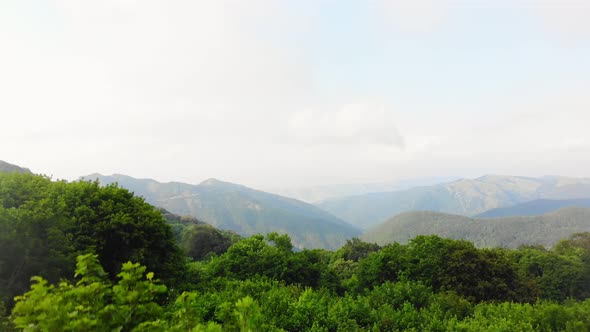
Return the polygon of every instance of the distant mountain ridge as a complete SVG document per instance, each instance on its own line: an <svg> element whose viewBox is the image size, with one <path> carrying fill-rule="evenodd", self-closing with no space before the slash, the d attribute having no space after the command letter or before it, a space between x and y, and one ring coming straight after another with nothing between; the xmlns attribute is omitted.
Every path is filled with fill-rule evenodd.
<svg viewBox="0 0 590 332"><path fill-rule="evenodd" d="M471 216L496 208L509 206L537 199L577 199L590 197L590 179L549 176L538 178L516 176L488 175L475 179L463 179L431 186L418 187L406 190L376 193L332 199L319 202L317 206L350 223L362 228L367 228L384 221L402 212L424 210Z"/></svg>
<svg viewBox="0 0 590 332"><path fill-rule="evenodd" d="M301 248L320 248L335 249L345 243L347 239L360 235L360 230L323 210L312 205L296 200L252 189L241 185L225 182L215 179L209 179L197 185L176 182L162 183L149 179L139 179L119 174L107 176L92 174L82 178L89 180L97 180L104 185L115 183L145 198L147 202L179 215L189 215L221 229L231 230L246 236L258 233L278 232L290 234L295 246Z"/></svg>
<svg viewBox="0 0 590 332"><path fill-rule="evenodd" d="M432 185L457 179L457 177L426 177L413 179L383 182L369 183L320 185L312 186L289 188L268 188L265 191L287 197L293 198L310 203L314 203L329 199L348 196L359 195L378 192L384 192L408 189L414 187Z"/></svg>
<svg viewBox="0 0 590 332"><path fill-rule="evenodd" d="M31 173L31 171L27 168L25 168L0 160L0 172L5 172L9 173L13 172L22 173Z"/></svg>
<svg viewBox="0 0 590 332"><path fill-rule="evenodd" d="M436 235L456 239L464 239L472 242L478 247L498 247L517 248L522 245L542 245L546 247L552 247L560 240L568 237L575 233L590 232L590 209L573 207L568 207L557 211L538 216L532 216L480 219L429 211L419 211L402 213L371 229L361 237L365 241L383 244L394 242L404 243L418 235Z"/></svg>
<svg viewBox="0 0 590 332"><path fill-rule="evenodd" d="M477 218L491 218L517 216L529 216L540 215L558 210L565 207L575 207L590 208L590 199L553 200L547 199L539 199L507 207L491 209L475 216Z"/></svg>

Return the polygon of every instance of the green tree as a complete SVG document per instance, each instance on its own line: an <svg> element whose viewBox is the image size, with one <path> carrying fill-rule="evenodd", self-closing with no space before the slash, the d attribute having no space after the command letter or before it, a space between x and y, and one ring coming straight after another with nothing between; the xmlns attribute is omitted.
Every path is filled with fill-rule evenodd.
<svg viewBox="0 0 590 332"><path fill-rule="evenodd" d="M348 260L352 261L357 262L361 259L366 257L369 253L375 252L381 249L381 246L375 243L368 243L361 240L357 237L347 240L346 244L336 251L334 256L336 259L340 258L344 260Z"/></svg>
<svg viewBox="0 0 590 332"><path fill-rule="evenodd" d="M562 301L570 297L581 299L587 298L590 294L587 286L588 274L588 265L584 264L580 257L576 255L561 255L552 251L526 248L518 250L513 253L521 271L536 289L536 293L540 298L558 301Z"/></svg>
<svg viewBox="0 0 590 332"><path fill-rule="evenodd" d="M232 245L232 240L214 227L206 224L200 224L198 225L189 225L181 232L181 246L186 255L196 260L202 260L212 254L223 254Z"/></svg>
<svg viewBox="0 0 590 332"><path fill-rule="evenodd" d="M12 313L13 322L16 327L28 331L111 331L115 330L130 331L136 326L145 321L154 320L162 314L162 308L155 302L156 296L165 292L167 288L153 279L153 273L145 273L145 268L138 264L126 263L119 274L119 282L112 286L107 275L100 265L96 255L88 254L79 257L76 270L77 284L72 284L65 281L56 286L50 284L41 277L33 277L34 282L30 291L16 298L16 304Z"/></svg>
<svg viewBox="0 0 590 332"><path fill-rule="evenodd" d="M145 265L173 286L185 273L184 257L161 213L142 199L115 185L102 187L96 182L79 182L53 181L49 178L37 175L12 173L0 175L0 298L5 300L8 307L12 306L10 299L28 289L31 276L42 275L48 282L53 283L73 275L77 256L86 253L96 253L111 279L115 280L123 262L136 261Z"/></svg>
<svg viewBox="0 0 590 332"><path fill-rule="evenodd" d="M183 256L174 239L173 233L158 210L127 190L119 187L115 184L103 187L96 182L77 181L72 183L57 182L50 198L59 209L59 213L73 221L74 245L77 250L84 251L91 247L99 256L100 261L111 278L114 279L123 263L129 261L139 262L168 282L173 282L183 274Z"/></svg>
<svg viewBox="0 0 590 332"><path fill-rule="evenodd" d="M405 246L395 243L369 255L360 261L355 275L360 289L373 287L388 281L409 280L422 282L436 291L453 291L474 301L497 300L508 300L521 301L525 295L530 293L528 285L519 273L517 265L505 251L480 249L475 248L471 242L439 238L438 236L418 236ZM529 297L524 301L531 301Z"/></svg>

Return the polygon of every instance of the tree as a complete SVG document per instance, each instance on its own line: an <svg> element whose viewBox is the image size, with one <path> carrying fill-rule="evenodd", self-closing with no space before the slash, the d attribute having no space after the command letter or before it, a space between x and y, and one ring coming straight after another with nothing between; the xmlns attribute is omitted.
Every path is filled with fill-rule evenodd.
<svg viewBox="0 0 590 332"><path fill-rule="evenodd" d="M381 249L381 246L375 243L368 243L361 240L357 237L347 240L346 244L336 251L335 256L337 258L341 258L345 260L349 260L357 262L361 259L366 257L369 253L375 252Z"/></svg>
<svg viewBox="0 0 590 332"><path fill-rule="evenodd" d="M11 308L11 298L28 290L30 278L35 275L43 276L49 282L54 283L73 274L76 262L76 256L87 253L96 253L111 279L115 280L122 264L128 261L139 261L172 285L183 276L185 269L183 254L175 242L172 232L159 211L128 191L115 185L102 187L96 182L79 181L75 182L57 181L36 174L0 174L0 300L4 300Z"/></svg>
<svg viewBox="0 0 590 332"><path fill-rule="evenodd" d="M165 292L167 287L154 280L154 273L145 273L145 267L128 262L124 264L118 276L119 282L112 286L105 272L99 264L97 255L88 254L78 257L77 261L76 276L78 280L75 285L65 281L56 286L50 284L41 277L33 277L34 282L30 291L16 298L16 304L12 313L14 325L18 328L28 331L110 331L117 330L130 331L136 326L143 322L157 319L162 313L162 309L155 301L156 296Z"/></svg>
<svg viewBox="0 0 590 332"><path fill-rule="evenodd" d="M537 288L536 292L540 298L558 301L562 301L571 297L579 299L587 298L590 294L590 290L588 286L588 277L589 273L588 266L577 256L560 255L552 251L533 249L521 249L513 253L523 275Z"/></svg>
<svg viewBox="0 0 590 332"><path fill-rule="evenodd" d="M183 255L176 243L172 232L159 211L145 202L143 198L137 197L127 190L119 187L115 184L102 187L96 182L79 181L71 183L59 182L55 183L56 188L50 198L58 208L58 212L73 221L74 246L77 250L84 251L91 248L97 253L102 264L110 277L114 279L123 263L129 261L135 261L145 265L168 282L174 282L183 274Z"/></svg>
<svg viewBox="0 0 590 332"><path fill-rule="evenodd" d="M590 232L579 233L573 234L570 238L559 241L555 247L554 250L557 254L569 256L577 256L581 259L587 264L590 264Z"/></svg>
<svg viewBox="0 0 590 332"><path fill-rule="evenodd" d="M198 225L189 225L181 232L181 246L186 255L196 260L202 260L212 254L223 254L231 246L232 242L231 238L230 238L212 226L207 224L200 224Z"/></svg>
<svg viewBox="0 0 590 332"><path fill-rule="evenodd" d="M504 251L479 249L469 242L441 238L437 236L418 236L404 246L396 243L386 246L382 250L370 254L359 262L356 275L361 289L373 287L387 281L409 280L422 282L436 291L453 291L473 301L498 300L522 300L529 290L519 274L517 266Z"/></svg>

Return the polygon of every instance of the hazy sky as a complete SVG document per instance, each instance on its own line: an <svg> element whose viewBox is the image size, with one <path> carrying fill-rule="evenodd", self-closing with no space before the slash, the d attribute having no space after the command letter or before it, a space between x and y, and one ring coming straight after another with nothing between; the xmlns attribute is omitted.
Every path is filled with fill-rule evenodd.
<svg viewBox="0 0 590 332"><path fill-rule="evenodd" d="M381 181L428 176L476 176L488 173L523 175L555 174L590 177L590 1L545 0L457 0L372 0L212 1L186 0L0 0L0 158L58 178L73 179L92 172L129 174L133 176L196 183L210 177L261 187Z"/></svg>

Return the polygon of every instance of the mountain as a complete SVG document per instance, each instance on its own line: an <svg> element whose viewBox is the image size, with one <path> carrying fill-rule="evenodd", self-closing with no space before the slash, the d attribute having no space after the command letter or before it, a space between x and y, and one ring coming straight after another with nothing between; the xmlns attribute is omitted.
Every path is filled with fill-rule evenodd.
<svg viewBox="0 0 590 332"><path fill-rule="evenodd" d="M463 179L431 186L418 187L407 190L375 193L331 199L317 203L317 206L354 225L365 228L375 225L394 215L409 211L425 210L473 216L494 208L509 206L537 199L576 199L590 197L590 179L549 176L537 178L495 175L488 175L475 179Z"/></svg>
<svg viewBox="0 0 590 332"><path fill-rule="evenodd" d="M427 235L432 234L455 239L464 239L472 242L478 247L499 247L516 248L522 245L531 244L538 244L548 247L552 247L560 240L566 238L575 233L590 232L590 209L573 207L569 207L539 216L509 217L504 218L478 219L436 212L424 211L402 213L373 228L361 237L364 241L382 244L397 242L404 243L418 235Z"/></svg>
<svg viewBox="0 0 590 332"><path fill-rule="evenodd" d="M11 164L4 161L0 160L0 172L8 172L27 173L31 173L31 171L27 168L23 168L16 165Z"/></svg>
<svg viewBox="0 0 590 332"><path fill-rule="evenodd" d="M162 183L149 179L138 179L123 175L104 176L99 174L93 174L82 178L90 180L97 179L103 185L115 183L145 198L147 202L179 215L189 215L208 223L220 229L232 230L241 235L247 236L257 233L279 232L289 234L295 246L301 248L321 248L334 249L340 247L348 239L360 235L359 230L336 217L312 205L296 200L256 190L240 185L213 179L207 180L198 185L194 185L176 182Z"/></svg>
<svg viewBox="0 0 590 332"><path fill-rule="evenodd" d="M590 199L553 200L545 199L539 199L507 207L491 209L475 216L477 218L491 218L517 216L529 216L540 215L558 210L565 207L577 207L590 208Z"/></svg>
<svg viewBox="0 0 590 332"><path fill-rule="evenodd" d="M458 179L455 177L428 177L406 180L394 181L375 183L347 184L342 184L324 185L300 187L282 188L269 188L265 191L284 196L294 198L305 202L312 203L322 201L328 199L347 196L360 195L368 193L383 192L407 189L418 186L425 186Z"/></svg>

